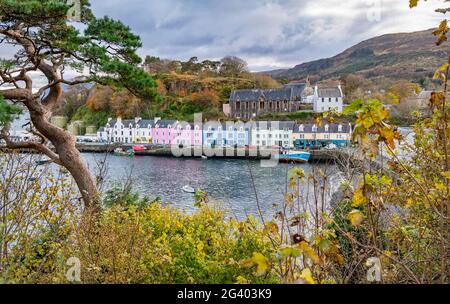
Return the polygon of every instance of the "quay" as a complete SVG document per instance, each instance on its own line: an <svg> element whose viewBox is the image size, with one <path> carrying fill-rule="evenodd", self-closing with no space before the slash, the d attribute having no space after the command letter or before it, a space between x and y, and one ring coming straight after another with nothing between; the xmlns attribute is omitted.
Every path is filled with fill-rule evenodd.
<svg viewBox="0 0 450 304"><path fill-rule="evenodd" d="M278 149L242 148L231 148L227 147L210 149L216 154L209 156L205 148L199 147L189 148L181 149L184 153L183 157L198 158L204 155L213 159L253 159L257 160L264 159L269 159L271 156L280 152ZM310 162L321 162L334 161L339 158L345 157L349 157L350 154L349 149L322 149L318 150L306 150L311 153ZM94 143L79 143L76 148L83 153L111 153L117 148L121 148L125 150L133 148L133 145L119 144L109 144L111 145ZM142 151L136 151L134 155L138 156L176 157L170 147L163 147L144 145L146 149Z"/></svg>
<svg viewBox="0 0 450 304"><path fill-rule="evenodd" d="M253 159L255 160L268 159L273 155L281 153L278 149L244 148L216 148L213 150L216 155L210 155L201 147L183 149L185 155L180 157L193 158L199 158L204 155L212 159ZM310 162L330 162L338 160L351 158L354 150L350 148L342 148L338 149L305 150L311 153ZM82 153L113 153L116 148L131 149L134 145L118 144L86 143L77 143L77 149ZM176 157L170 147L162 147L147 145L143 145L146 149L142 151L136 151L134 155L139 156L172 157ZM11 151L0 145L0 152L7 153ZM23 153L37 153L36 151L26 150L17 151Z"/></svg>

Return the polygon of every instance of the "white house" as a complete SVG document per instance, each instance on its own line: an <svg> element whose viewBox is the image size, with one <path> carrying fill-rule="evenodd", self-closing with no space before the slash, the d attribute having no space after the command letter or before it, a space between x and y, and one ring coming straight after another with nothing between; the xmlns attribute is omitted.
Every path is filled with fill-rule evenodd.
<svg viewBox="0 0 450 304"><path fill-rule="evenodd" d="M315 113L321 113L325 112L334 111L338 113L343 113L343 100L344 96L341 85L340 85L336 87L320 87L316 86L314 91L313 100L313 108Z"/></svg>
<svg viewBox="0 0 450 304"><path fill-rule="evenodd" d="M140 118L136 118L133 120L122 120L121 118L113 119L109 118L107 123L105 127L98 130L97 135L101 142L122 143L126 144L139 143L151 143L152 137L152 129L154 126L154 120L143 120Z"/></svg>
<svg viewBox="0 0 450 304"><path fill-rule="evenodd" d="M292 121L261 121L255 123L255 125L252 129L251 134L251 138L252 146L267 147L271 147L278 146L282 147L286 149L290 149L294 147L292 139L292 135L294 130L295 123Z"/></svg>

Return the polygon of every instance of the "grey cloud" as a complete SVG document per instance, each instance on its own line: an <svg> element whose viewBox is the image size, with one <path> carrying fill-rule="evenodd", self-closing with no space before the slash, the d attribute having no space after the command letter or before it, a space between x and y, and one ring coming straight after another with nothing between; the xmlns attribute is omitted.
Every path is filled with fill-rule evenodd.
<svg viewBox="0 0 450 304"><path fill-rule="evenodd" d="M120 20L129 25L143 39L143 48L139 51L141 55L154 55L166 58L186 60L195 55L201 59L218 59L227 55L236 55L248 60L251 70L263 70L269 68L289 67L307 61L332 56L361 41L374 36L391 32L421 30L437 25L440 17L432 11L436 4L428 2L424 3L413 11L409 10L407 1L389 0L262 0L126 0L91 0L92 9L97 16L107 15ZM381 20L377 22L368 21L367 14L376 6L372 4L380 4Z"/></svg>

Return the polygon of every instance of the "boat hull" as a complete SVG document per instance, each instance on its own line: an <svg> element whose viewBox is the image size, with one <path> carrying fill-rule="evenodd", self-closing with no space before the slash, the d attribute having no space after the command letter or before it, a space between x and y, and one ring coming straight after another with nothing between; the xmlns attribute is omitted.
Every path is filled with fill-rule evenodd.
<svg viewBox="0 0 450 304"><path fill-rule="evenodd" d="M308 163L310 159L311 154L310 153L306 153L302 153L281 154L277 155L274 157L279 160L281 162L289 162L304 163Z"/></svg>

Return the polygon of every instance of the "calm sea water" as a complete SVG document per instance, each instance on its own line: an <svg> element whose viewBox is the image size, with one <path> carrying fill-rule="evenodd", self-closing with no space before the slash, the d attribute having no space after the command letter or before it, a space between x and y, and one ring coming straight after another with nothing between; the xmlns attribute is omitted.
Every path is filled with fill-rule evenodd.
<svg viewBox="0 0 450 304"><path fill-rule="evenodd" d="M273 204L280 204L283 200L286 189L286 180L287 172L293 165L280 164L273 168L263 168L259 161L237 160L213 160L189 159L141 156L137 156L133 158L108 155L106 161L108 167L107 178L109 186L126 181L131 175L134 190L153 199L160 198L164 202L169 202L178 208L189 212L195 210L193 194L186 193L181 189L186 185L206 191L213 202L218 203L229 210L230 214L240 218L249 214L257 214L257 207L255 191L252 181L249 166L254 177L254 183L261 207L267 217L273 214ZM97 163L105 160L105 155L93 154L83 154L92 171L97 171ZM336 167L329 165L319 165L322 169L336 173ZM312 165L304 164L299 166L307 172L311 172ZM333 180L339 180L339 174L333 174Z"/></svg>

